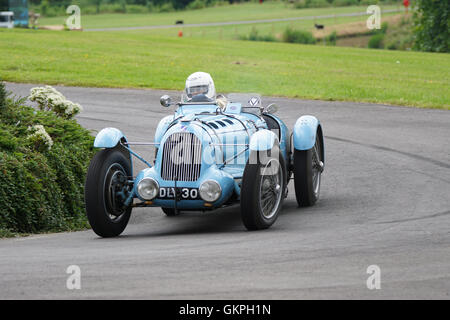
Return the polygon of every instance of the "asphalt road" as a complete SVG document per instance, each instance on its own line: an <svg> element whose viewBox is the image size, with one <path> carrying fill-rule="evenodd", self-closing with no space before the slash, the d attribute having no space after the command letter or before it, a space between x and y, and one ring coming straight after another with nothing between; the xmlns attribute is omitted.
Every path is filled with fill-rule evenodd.
<svg viewBox="0 0 450 320"><path fill-rule="evenodd" d="M179 25L175 24L171 25L157 25L147 26L125 27L118 27L98 28L84 29L84 31L113 31L136 30L161 29L174 28L197 27L227 26L232 25L253 24L266 23L283 22L290 21L307 20L326 19L338 17L368 16L368 13L364 11L365 12L355 12L349 13L333 14L314 16L306 16L286 18L268 19L253 20L235 21L215 22L207 23L185 24ZM382 13L391 13L396 12L403 11L403 9L390 9L388 10L383 10Z"/></svg>
<svg viewBox="0 0 450 320"><path fill-rule="evenodd" d="M220 299L224 298L283 299L337 298L341 299L450 298L450 112L357 103L312 101L268 97L265 102L277 102L280 106L279 114L291 129L298 116L312 113L320 118L324 128L326 151L326 166L319 203L312 208L297 208L292 183L281 214L270 230L247 232L240 221L239 206L208 213L190 213L169 219L158 208L134 210L131 222L122 236L112 239L100 239L92 231L52 234L0 240L0 298L49 298L77 299L81 298ZM108 126L121 128L131 141L151 141L158 119L173 112L158 105L163 91L58 87L69 99L81 103L86 110L77 118L82 125L95 131ZM70 264L81 267L81 290L68 290L66 269ZM366 285L367 267L375 264L381 269L381 289L369 290ZM7 88L20 95L27 95L30 85L7 84ZM154 150L150 147L139 147L143 154L152 159Z"/></svg>

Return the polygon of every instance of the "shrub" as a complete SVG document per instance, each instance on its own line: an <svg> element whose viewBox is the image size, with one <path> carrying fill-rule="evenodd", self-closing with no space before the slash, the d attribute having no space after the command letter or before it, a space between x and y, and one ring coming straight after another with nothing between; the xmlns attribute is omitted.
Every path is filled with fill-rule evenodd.
<svg viewBox="0 0 450 320"><path fill-rule="evenodd" d="M39 151L50 150L53 144L53 141L46 131L43 125L35 125L28 128L28 129L31 133L27 136L27 140L31 141L31 145L34 149Z"/></svg>
<svg viewBox="0 0 450 320"><path fill-rule="evenodd" d="M68 8L63 5L59 4L54 4L47 0L43 0L40 5L40 6L36 8L39 13L44 16L49 17L62 16L66 15L65 9Z"/></svg>
<svg viewBox="0 0 450 320"><path fill-rule="evenodd" d="M49 4L48 0L44 0L41 2L40 9L40 13L45 16L47 16L50 4L49 6Z"/></svg>
<svg viewBox="0 0 450 320"><path fill-rule="evenodd" d="M102 4L100 7L100 12L103 13L126 13L126 7L125 2L119 2L121 3Z"/></svg>
<svg viewBox="0 0 450 320"><path fill-rule="evenodd" d="M82 110L82 108L80 105L68 100L59 92L51 86L46 86L44 87L37 87L31 89L30 101L36 102L40 110L52 111L58 116L63 117L68 119L72 118Z"/></svg>
<svg viewBox="0 0 450 320"><path fill-rule="evenodd" d="M6 127L0 127L0 150L14 151L17 147L18 144L17 139L14 135L9 132Z"/></svg>
<svg viewBox="0 0 450 320"><path fill-rule="evenodd" d="M0 79L0 110L5 106L6 102L7 94L6 89L3 83Z"/></svg>
<svg viewBox="0 0 450 320"><path fill-rule="evenodd" d="M171 2L167 2L163 4L162 4L159 9L159 12L171 12L175 10Z"/></svg>
<svg viewBox="0 0 450 320"><path fill-rule="evenodd" d="M72 230L88 227L84 211L84 180L88 164L93 154L93 137L73 119L58 116L51 110L37 110L24 104L25 99L14 99L6 98L4 108L0 109L0 186L0 236L8 236L18 233L28 233Z"/></svg>
<svg viewBox="0 0 450 320"><path fill-rule="evenodd" d="M414 48L421 51L444 52L450 52L450 1L421 0L417 0L417 9L414 15L414 20L415 28L414 32L416 37Z"/></svg>
<svg viewBox="0 0 450 320"><path fill-rule="evenodd" d="M359 5L359 1L357 0L334 0L333 3L334 6L346 6Z"/></svg>
<svg viewBox="0 0 450 320"><path fill-rule="evenodd" d="M397 43L393 42L389 44L388 43L387 48L389 50L397 50L398 48Z"/></svg>
<svg viewBox="0 0 450 320"><path fill-rule="evenodd" d="M206 7L207 5L206 1L204 0L194 0L194 1L189 3L186 8L192 10L197 9L201 9Z"/></svg>
<svg viewBox="0 0 450 320"><path fill-rule="evenodd" d="M247 39L253 41L257 41L258 37L258 32L256 28L252 28L252 29Z"/></svg>
<svg viewBox="0 0 450 320"><path fill-rule="evenodd" d="M330 5L330 3L326 0L300 0L296 2L295 1L294 8L300 9L305 8L314 8L329 7Z"/></svg>
<svg viewBox="0 0 450 320"><path fill-rule="evenodd" d="M376 49L380 49L384 48L384 34L382 33L378 33L374 35L369 39L368 46L370 48Z"/></svg>
<svg viewBox="0 0 450 320"><path fill-rule="evenodd" d="M126 5L126 11L127 13L136 14L148 13L149 11L147 7L139 5Z"/></svg>
<svg viewBox="0 0 450 320"><path fill-rule="evenodd" d="M336 45L337 35L336 31L333 31L330 35L326 36L325 39L327 45Z"/></svg>
<svg viewBox="0 0 450 320"><path fill-rule="evenodd" d="M387 32L388 27L388 23L387 22L383 22L381 25L381 29L378 31L384 34L388 33Z"/></svg>
<svg viewBox="0 0 450 320"><path fill-rule="evenodd" d="M275 42L276 40L274 36L270 35L259 35L257 29L253 27L248 36L240 36L239 39L242 40L258 41Z"/></svg>
<svg viewBox="0 0 450 320"><path fill-rule="evenodd" d="M400 24L401 26L408 25L411 23L411 19L408 16L404 17L406 16L402 16Z"/></svg>
<svg viewBox="0 0 450 320"><path fill-rule="evenodd" d="M294 43L309 44L315 44L316 40L313 36L311 32L306 31L302 30L294 30L290 28L287 28L284 32L282 38L284 42Z"/></svg>

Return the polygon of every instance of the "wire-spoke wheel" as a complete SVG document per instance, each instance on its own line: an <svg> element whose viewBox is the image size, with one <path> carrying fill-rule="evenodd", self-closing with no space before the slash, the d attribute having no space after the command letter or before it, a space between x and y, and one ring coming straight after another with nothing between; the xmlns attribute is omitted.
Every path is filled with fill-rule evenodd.
<svg viewBox="0 0 450 320"><path fill-rule="evenodd" d="M128 179L131 175L131 166L130 159L126 157L122 151L115 148L113 149L105 149L98 152L91 161L86 178L85 189L85 193L86 211L89 222L94 232L101 237L112 237L120 235L125 228L129 220L132 208L130 206L126 206L125 202L131 191L131 187L128 182Z"/></svg>
<svg viewBox="0 0 450 320"><path fill-rule="evenodd" d="M283 176L278 159L270 159L267 164L263 166L260 178L261 179L260 186L260 200L259 202L261 211L263 215L266 219L272 218L278 208L280 202L282 197L282 182ZM275 165L279 169L274 172L273 173Z"/></svg>
<svg viewBox="0 0 450 320"><path fill-rule="evenodd" d="M321 177L324 167L324 158L322 136L319 130L316 135L315 145L310 150L294 150L294 169L293 167L296 198L299 206L311 206L318 200L320 192Z"/></svg>
<svg viewBox="0 0 450 320"><path fill-rule="evenodd" d="M286 183L286 172L284 160L276 147L268 152L268 156L266 151L257 153L253 152L250 156L249 161L245 166L241 189L241 216L245 227L249 230L254 230L265 229L271 226L275 221L281 209ZM255 159L255 163L251 163L251 159Z"/></svg>

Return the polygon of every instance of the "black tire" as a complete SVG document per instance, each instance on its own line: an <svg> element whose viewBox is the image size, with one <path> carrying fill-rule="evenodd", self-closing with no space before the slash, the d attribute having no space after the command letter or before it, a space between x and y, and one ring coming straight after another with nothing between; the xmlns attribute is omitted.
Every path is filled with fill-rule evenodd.
<svg viewBox="0 0 450 320"><path fill-rule="evenodd" d="M90 163L87 174L85 186L85 193L86 213L90 224L94 232L101 237L114 237L120 235L126 227L129 220L132 208L130 207L124 207L122 203L111 192L114 178L131 177L131 163L129 157L126 157L123 151L117 147L113 149L104 149L99 151L93 158Z"/></svg>
<svg viewBox="0 0 450 320"><path fill-rule="evenodd" d="M165 208L163 207L161 208L163 212L164 212L166 216L170 217L177 216L180 214L180 211L176 212L174 208Z"/></svg>
<svg viewBox="0 0 450 320"><path fill-rule="evenodd" d="M275 148L268 153L264 152L252 152L248 161L245 167L242 181L240 205L241 209L241 216L244 226L249 230L259 230L269 228L276 220L281 209L286 186L286 171L284 159L280 153L278 148ZM276 201L269 217L265 215L261 204L261 194L262 190L261 185L263 183L262 172L266 166L271 166L270 160L277 160L279 164L279 168L281 176L279 189L280 195L280 199ZM271 155L279 155L276 158Z"/></svg>
<svg viewBox="0 0 450 320"><path fill-rule="evenodd" d="M295 189L296 199L299 206L305 207L314 205L318 200L320 192L321 176L321 171L318 176L318 185L315 184L315 175L318 168L315 159L315 153L314 148L318 148L317 152L323 165L323 145L321 136L318 131L316 139L315 146L308 150L294 150L294 169L293 167Z"/></svg>

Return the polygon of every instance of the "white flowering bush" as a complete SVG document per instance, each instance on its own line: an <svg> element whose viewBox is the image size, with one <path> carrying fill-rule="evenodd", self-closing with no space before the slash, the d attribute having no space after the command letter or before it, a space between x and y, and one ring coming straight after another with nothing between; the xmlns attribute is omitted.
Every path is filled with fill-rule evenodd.
<svg viewBox="0 0 450 320"><path fill-rule="evenodd" d="M77 230L88 228L89 224L85 213L84 194L84 184L88 165L95 152L93 147L94 137L74 119L69 119L65 116L61 117L52 111L43 111L25 104L27 99L12 96L6 91L2 82L0 82L0 238L23 234ZM47 94L37 94L35 89L34 96L41 101L41 108L47 108ZM43 88L53 93L51 89Z"/></svg>
<svg viewBox="0 0 450 320"><path fill-rule="evenodd" d="M37 103L40 110L49 111L53 111L57 115L64 118L69 119L73 118L74 116L82 111L82 107L78 104L66 99L63 95L51 86L46 86L44 87L35 87L30 90L31 95L29 96L29 100Z"/></svg>
<svg viewBox="0 0 450 320"><path fill-rule="evenodd" d="M35 126L28 127L28 131L29 131L33 132L31 134L27 136L27 139L34 145L37 150L41 150L45 149L50 150L53 144L53 141L42 125L33 125Z"/></svg>

